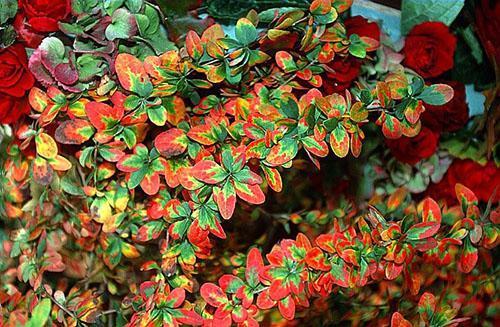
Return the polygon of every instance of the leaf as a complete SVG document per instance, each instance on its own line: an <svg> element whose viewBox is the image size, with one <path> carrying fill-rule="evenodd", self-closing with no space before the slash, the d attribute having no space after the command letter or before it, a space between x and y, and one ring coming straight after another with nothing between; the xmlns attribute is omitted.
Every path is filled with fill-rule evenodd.
<svg viewBox="0 0 500 327"><path fill-rule="evenodd" d="M48 161L50 165L54 170L59 171L66 171L70 169L71 169L72 165L70 161L62 156L58 155L54 158L48 159Z"/></svg>
<svg viewBox="0 0 500 327"><path fill-rule="evenodd" d="M134 92L142 96L149 96L145 90L150 87L152 88L148 75L146 71L142 62L137 58L132 55L125 53L120 53L117 57L115 61L115 70L121 85L125 89Z"/></svg>
<svg viewBox="0 0 500 327"><path fill-rule="evenodd" d="M227 274L220 277L218 282L224 292L232 294L236 293L243 285L244 287L244 282L238 277L233 275L229 275Z"/></svg>
<svg viewBox="0 0 500 327"><path fill-rule="evenodd" d="M312 136L308 136L302 139L301 140L301 141L305 149L315 155L319 157L325 157L327 156L329 151L328 146L325 141L321 140L322 141L318 141Z"/></svg>
<svg viewBox="0 0 500 327"><path fill-rule="evenodd" d="M263 165L261 166L264 172L265 177L268 184L275 192L281 192L282 188L282 181L281 176L279 172L276 168L268 167Z"/></svg>
<svg viewBox="0 0 500 327"><path fill-rule="evenodd" d="M357 34L351 34L349 38L350 42L349 47L349 53L355 57L360 58L366 58L367 48L370 46L362 40Z"/></svg>
<svg viewBox="0 0 500 327"><path fill-rule="evenodd" d="M140 185L144 192L149 195L154 195L158 192L160 184L160 175L150 167L149 167L143 177L140 183Z"/></svg>
<svg viewBox="0 0 500 327"><path fill-rule="evenodd" d="M398 312L394 312L391 318L391 327L412 327L412 324L407 320Z"/></svg>
<svg viewBox="0 0 500 327"><path fill-rule="evenodd" d="M80 119L74 119L62 122L58 127L55 132L55 138L59 143L64 144L81 144L85 142L91 138L95 131L91 123L86 120Z"/></svg>
<svg viewBox="0 0 500 327"><path fill-rule="evenodd" d="M283 317L288 320L293 320L295 313L295 303L291 296L291 294L280 301L278 303L278 308Z"/></svg>
<svg viewBox="0 0 500 327"><path fill-rule="evenodd" d="M202 46L201 40L197 33L194 31L189 31L186 36L186 42L185 40L186 48L187 52L190 57L196 60L200 59L203 54L203 44Z"/></svg>
<svg viewBox="0 0 500 327"><path fill-rule="evenodd" d="M41 113L46 109L49 104L53 104L51 100L45 92L40 89L36 87L34 87L30 90L29 97L29 102L32 108L36 111L40 113Z"/></svg>
<svg viewBox="0 0 500 327"><path fill-rule="evenodd" d="M137 232L136 239L139 242L145 242L157 239L165 228L165 223L161 220L153 220L141 226Z"/></svg>
<svg viewBox="0 0 500 327"><path fill-rule="evenodd" d="M236 194L235 189L233 185L230 181L226 181L222 187L214 187L213 192L214 199L219 209L221 216L225 219L230 219L235 209L236 201Z"/></svg>
<svg viewBox="0 0 500 327"><path fill-rule="evenodd" d="M205 183L212 184L216 184L221 182L228 177L228 173L219 165L215 161L207 160L202 160L197 163L192 169L192 175L197 179Z"/></svg>
<svg viewBox="0 0 500 327"><path fill-rule="evenodd" d="M177 288L173 289L167 297L166 302L167 307L172 308L177 308L182 305L185 299L185 291L184 289L179 287L180 288Z"/></svg>
<svg viewBox="0 0 500 327"><path fill-rule="evenodd" d="M464 213L466 213L468 208L471 206L477 206L478 204L478 199L476 195L468 188L462 184L458 183L455 186L455 190L456 196L459 201L461 205L462 211Z"/></svg>
<svg viewBox="0 0 500 327"><path fill-rule="evenodd" d="M56 157L58 152L58 150L57 145L54 139L49 135L45 133L41 133L35 136L35 138L36 150L39 155L47 159L51 159Z"/></svg>
<svg viewBox="0 0 500 327"><path fill-rule="evenodd" d="M280 166L292 160L297 155L298 149L297 141L289 137L285 137L276 145L272 148L266 158L267 161L273 166Z"/></svg>
<svg viewBox="0 0 500 327"><path fill-rule="evenodd" d="M403 35L406 35L414 26L427 21L440 21L449 26L456 18L464 6L464 0L403 0L401 10L401 30Z"/></svg>
<svg viewBox="0 0 500 327"><path fill-rule="evenodd" d="M220 287L212 283L206 283L201 286L200 290L200 294L205 301L210 305L217 308L218 307L223 305L227 303L228 301L226 294L224 293Z"/></svg>
<svg viewBox="0 0 500 327"><path fill-rule="evenodd" d="M94 127L99 131L105 131L110 129L114 127L122 118L124 113L124 109L120 106L112 107L104 103L96 102L90 102L85 105L85 111L88 118Z"/></svg>
<svg viewBox="0 0 500 327"><path fill-rule="evenodd" d="M395 117L391 115L386 114L384 119L383 120L382 131L385 137L389 139L396 139L400 137L401 137L403 131L402 130L402 126L400 121Z"/></svg>
<svg viewBox="0 0 500 327"><path fill-rule="evenodd" d="M4 0L0 2L0 25L4 25L6 23L8 19L12 18L16 15L18 8L18 4L17 0Z"/></svg>
<svg viewBox="0 0 500 327"><path fill-rule="evenodd" d="M438 204L434 200L430 198L427 198L423 201L422 206L422 221L425 222L435 222L439 224L441 223L441 210Z"/></svg>
<svg viewBox="0 0 500 327"><path fill-rule="evenodd" d="M461 253L458 262L458 270L464 273L469 273L473 270L477 263L478 259L478 249L474 247L471 243L469 239L465 240L465 244L464 248Z"/></svg>
<svg viewBox="0 0 500 327"><path fill-rule="evenodd" d="M129 155L126 155L121 158L118 162L116 166L120 171L127 172L134 172L142 168L146 163L146 158L143 157L139 155L133 154Z"/></svg>
<svg viewBox="0 0 500 327"><path fill-rule="evenodd" d="M422 319L427 322L430 320L434 313L436 309L436 299L434 295L428 292L425 292L421 297L418 303L418 311Z"/></svg>
<svg viewBox="0 0 500 327"><path fill-rule="evenodd" d="M338 157L342 158L348 155L349 149L349 136L346 130L343 126L339 124L330 134L330 145L333 151Z"/></svg>
<svg viewBox="0 0 500 327"><path fill-rule="evenodd" d="M453 88L451 86L444 84L433 84L433 85L425 87L422 93L417 96L417 98L423 101L428 104L437 106L445 104L453 98L454 92Z"/></svg>
<svg viewBox="0 0 500 327"><path fill-rule="evenodd" d="M135 17L129 11L124 8L119 8L113 12L112 17L112 22L107 27L105 31L106 38L111 41L118 39L129 39L137 33L137 27Z"/></svg>
<svg viewBox="0 0 500 327"><path fill-rule="evenodd" d="M235 35L238 41L243 45L248 45L255 41L257 38L258 34L256 29L252 22L246 18L240 18L237 22L235 28Z"/></svg>
<svg viewBox="0 0 500 327"><path fill-rule="evenodd" d="M308 266L309 266L316 270L327 271L329 271L331 266L327 260L327 259L321 249L317 247L314 247L308 251L306 255L305 260Z"/></svg>
<svg viewBox="0 0 500 327"><path fill-rule="evenodd" d="M163 106L159 106L151 107L147 108L147 114L150 121L157 126L164 126L167 121L167 109Z"/></svg>
<svg viewBox="0 0 500 327"><path fill-rule="evenodd" d="M295 71L298 69L296 64L295 63L291 54L285 51L278 51L275 55L275 59L277 64L280 68L286 72L290 72Z"/></svg>
<svg viewBox="0 0 500 327"><path fill-rule="evenodd" d="M428 222L424 222L413 225L407 232L406 235L407 235L407 239L412 240L420 240L431 237L437 233L440 227L440 224L436 222L432 221L426 221Z"/></svg>
<svg viewBox="0 0 500 327"><path fill-rule="evenodd" d="M314 0L311 4L309 8L309 11L314 15L324 15L330 12L332 5L330 0Z"/></svg>
<svg viewBox="0 0 500 327"><path fill-rule="evenodd" d="M234 180L234 187L239 198L240 198L251 204L262 204L265 200L265 196L258 184L251 185L238 182Z"/></svg>
<svg viewBox="0 0 500 327"><path fill-rule="evenodd" d="M259 273L260 269L264 266L264 264L261 252L257 248L253 247L249 252L247 256L245 275L246 280L251 287L258 285L259 281Z"/></svg>
<svg viewBox="0 0 500 327"><path fill-rule="evenodd" d="M156 136L154 143L157 150L167 159L184 153L187 148L189 141L184 131L180 129L176 128L172 128L167 131L163 132Z"/></svg>
<svg viewBox="0 0 500 327"><path fill-rule="evenodd" d="M47 323L51 309L52 305L51 300L47 298L44 298L36 305L31 313L31 317L25 326L30 327L43 327Z"/></svg>
<svg viewBox="0 0 500 327"><path fill-rule="evenodd" d="M212 145L217 142L217 138L214 134L213 127L207 124L208 125L200 125L192 127L187 134L189 138L203 145Z"/></svg>

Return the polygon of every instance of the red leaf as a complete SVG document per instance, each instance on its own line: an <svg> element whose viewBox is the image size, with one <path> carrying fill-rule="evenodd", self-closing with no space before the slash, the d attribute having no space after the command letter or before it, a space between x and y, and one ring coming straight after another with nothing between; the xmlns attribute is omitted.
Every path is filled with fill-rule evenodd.
<svg viewBox="0 0 500 327"><path fill-rule="evenodd" d="M289 320L293 320L295 313L295 303L291 296L289 296L283 299L284 300L279 301L278 306L280 312L285 319Z"/></svg>
<svg viewBox="0 0 500 327"><path fill-rule="evenodd" d="M55 134L55 138L59 143L64 144L81 144L85 142L91 138L94 132L94 128L92 126L88 121L81 119L76 119L72 120L68 120L61 123L56 130Z"/></svg>
<svg viewBox="0 0 500 327"><path fill-rule="evenodd" d="M117 57L115 61L115 67L116 73L121 84L124 89L138 93L140 93L140 90L143 85L150 82L147 73L142 62L137 58L130 54L124 53L120 53Z"/></svg>
<svg viewBox="0 0 500 327"><path fill-rule="evenodd" d="M159 172L152 171L148 171L148 172L144 177L140 183L140 185L144 192L149 195L154 195L158 192L160 184L160 177L158 173Z"/></svg>
<svg viewBox="0 0 500 327"><path fill-rule="evenodd" d="M268 309L272 308L276 303L276 301L272 300L270 296L269 297L269 293L267 290L260 293L257 298L257 306L260 308L265 310Z"/></svg>
<svg viewBox="0 0 500 327"><path fill-rule="evenodd" d="M428 292L425 292L421 297L418 304L418 310L421 316L424 321L428 322L431 316L432 316L436 309L436 299L434 295Z"/></svg>
<svg viewBox="0 0 500 327"><path fill-rule="evenodd" d="M197 179L203 182L210 184L216 184L221 182L226 179L228 175L226 171L214 161L210 160L202 160L195 165L192 169L192 175Z"/></svg>
<svg viewBox="0 0 500 327"><path fill-rule="evenodd" d="M176 308L182 305L185 299L185 291L184 289L179 287L180 288L176 288L170 292L170 293L167 297L166 302L168 303L168 307L172 308Z"/></svg>
<svg viewBox="0 0 500 327"><path fill-rule="evenodd" d="M441 222L441 210L439 206L434 200L430 198L427 198L423 201L422 206L422 221L425 222L437 222L439 225Z"/></svg>
<svg viewBox="0 0 500 327"><path fill-rule="evenodd" d="M325 271L329 271L330 269L330 265L327 260L320 248L316 247L314 247L308 251L305 258L306 263L312 268L318 270Z"/></svg>
<svg viewBox="0 0 500 327"><path fill-rule="evenodd" d="M394 312L391 318L391 327L412 327L412 324L407 320L398 312Z"/></svg>
<svg viewBox="0 0 500 327"><path fill-rule="evenodd" d="M164 157L168 158L182 154L187 149L188 143L188 139L186 135L183 130L176 128L172 128L156 136L154 144L157 149Z"/></svg>
<svg viewBox="0 0 500 327"><path fill-rule="evenodd" d="M225 304L229 301L226 295L219 286L216 285L212 283L206 283L201 286L200 290L200 294L205 301L212 306L216 308Z"/></svg>
<svg viewBox="0 0 500 327"><path fill-rule="evenodd" d="M233 214L235 208L236 200L236 196L234 188L231 182L227 181L222 188L220 187L214 187L213 192L214 199L218 206L221 216L225 219L230 219Z"/></svg>
<svg viewBox="0 0 500 327"><path fill-rule="evenodd" d="M86 104L85 109L86 114L93 126L99 131L103 131L111 128L117 123L121 120L124 114L124 110L122 106L112 107L104 103L96 102L90 102Z"/></svg>
<svg viewBox="0 0 500 327"><path fill-rule="evenodd" d="M202 56L203 52L203 47L200 38L196 32L191 30L192 31L187 32L185 44L186 42L186 49L188 53L189 56L194 59L198 59Z"/></svg>
<svg viewBox="0 0 500 327"><path fill-rule="evenodd" d="M239 198L240 198L252 204L261 204L265 202L265 196L258 184L252 185L241 183L234 180L234 187Z"/></svg>

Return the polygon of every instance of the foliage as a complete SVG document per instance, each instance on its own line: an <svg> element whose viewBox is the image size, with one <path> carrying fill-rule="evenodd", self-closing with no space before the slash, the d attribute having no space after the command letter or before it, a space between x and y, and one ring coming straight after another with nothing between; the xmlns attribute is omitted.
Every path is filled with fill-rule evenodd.
<svg viewBox="0 0 500 327"><path fill-rule="evenodd" d="M314 0L310 6L277 13L270 22L261 23L255 10L236 21L234 37L226 34L217 22L199 33L191 29L179 49L168 40L157 6L141 0L109 1L73 0L71 21L59 23L61 31L47 37L30 57L29 66L40 84L29 92L30 115L2 137L0 181L1 212L0 297L2 325L66 325L108 324L137 326L213 325L217 326L283 324L285 320L318 323L349 321L354 324L370 319L395 326L415 324L442 326L457 324L479 316L478 309L467 315L467 300L496 302L494 274L498 274L492 258L499 232L497 203L483 203L464 185L456 184L457 206L426 197L415 198L405 187L392 188L390 195L376 194L362 204L337 192L337 183L324 191L310 188L304 196L300 190L319 168L346 176L347 172L328 165L347 157L362 165L375 140L417 136L422 126L421 117L426 105L445 105L453 96L453 88L443 83L431 84L399 64L369 80L361 80L353 87L340 93L326 94L321 89L331 62L353 60L369 63L381 47L377 39L347 32L343 22L352 1ZM329 307L327 302L344 303L360 308L338 317L320 311ZM255 227L270 228L256 238ZM291 48L282 40L297 39ZM484 313L485 319L496 319L495 314Z"/></svg>

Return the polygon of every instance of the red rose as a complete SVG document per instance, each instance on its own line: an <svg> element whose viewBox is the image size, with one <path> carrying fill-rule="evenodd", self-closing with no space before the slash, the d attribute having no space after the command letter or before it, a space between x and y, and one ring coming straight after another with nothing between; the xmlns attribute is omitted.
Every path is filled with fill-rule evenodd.
<svg viewBox="0 0 500 327"><path fill-rule="evenodd" d="M46 34L38 33L31 28L28 24L25 17L21 14L19 14L14 18L13 26L17 34L17 38L24 43L26 47L31 48L37 48L45 37Z"/></svg>
<svg viewBox="0 0 500 327"><path fill-rule="evenodd" d="M454 91L454 95L451 101L441 106L425 105L425 111L421 117L423 124L433 130L438 131L451 132L456 131L463 127L467 122L469 117L468 112L468 107L466 102L465 89L464 84L456 81L444 81L443 83L447 84L453 87Z"/></svg>
<svg viewBox="0 0 500 327"><path fill-rule="evenodd" d="M389 148L396 159L402 162L413 165L420 161L433 155L437 149L439 134L426 127L422 127L420 133L416 136L411 138L409 137L402 137L398 139L387 139L386 143Z"/></svg>
<svg viewBox="0 0 500 327"><path fill-rule="evenodd" d="M19 120L20 117L30 112L30 107L26 97L19 98L13 97L0 93L0 124L11 124Z"/></svg>
<svg viewBox="0 0 500 327"><path fill-rule="evenodd" d="M27 92L34 84L34 79L27 67L27 58L25 49L19 43L0 50L0 81L3 81L0 84L0 123L11 123L17 120L23 114L29 112L29 106L24 97Z"/></svg>
<svg viewBox="0 0 500 327"><path fill-rule="evenodd" d="M349 18L344 21L344 23L348 36L353 35L351 34L356 34L361 37L363 36L373 38L380 42L380 29L377 23L373 22L369 22L368 20L361 16L355 16Z"/></svg>
<svg viewBox="0 0 500 327"><path fill-rule="evenodd" d="M406 38L403 53L405 56L404 64L414 70L425 78L434 77L438 76L452 68L454 63L453 59L456 46L456 38L449 30L447 26L440 22L425 22L414 27L410 32Z"/></svg>
<svg viewBox="0 0 500 327"><path fill-rule="evenodd" d="M459 183L463 184L474 192L480 201L487 202L493 194L495 188L500 185L500 170L492 161L483 166L471 160L455 160L449 168L442 180L439 183L430 185L428 191L428 195L437 199L443 199L450 205L457 203L455 192L455 185ZM500 201L500 190L497 190L496 197L492 200Z"/></svg>
<svg viewBox="0 0 500 327"><path fill-rule="evenodd" d="M361 65L361 61L358 60L352 57L348 57L344 59L337 58L328 64L329 68L334 72L327 72L326 77L323 83L323 86L327 94L337 93L342 91L350 87L353 81L358 77L360 70Z"/></svg>
<svg viewBox="0 0 500 327"><path fill-rule="evenodd" d="M66 19L71 10L71 5L70 0L19 0L19 7L21 12L26 18L27 22L34 31L42 33L53 32L58 30L58 22Z"/></svg>

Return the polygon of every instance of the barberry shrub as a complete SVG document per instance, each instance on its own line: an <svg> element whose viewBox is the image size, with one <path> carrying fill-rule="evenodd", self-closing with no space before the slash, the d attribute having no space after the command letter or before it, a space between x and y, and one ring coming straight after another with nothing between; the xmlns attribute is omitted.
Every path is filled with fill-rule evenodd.
<svg viewBox="0 0 500 327"><path fill-rule="evenodd" d="M199 33L189 30L181 47L169 42L157 7L145 1L72 0L72 19L60 24L60 31L44 39L31 56L28 65L39 83L29 91L30 116L4 129L1 184L2 188L0 321L4 326L85 325L176 326L180 325L241 326L339 323L342 319L357 324L370 319L376 325L408 326L415 324L446 326L470 321L471 313L497 309L492 251L498 243L498 208L495 203L482 204L468 187L456 184L457 206L448 206L436 199L412 197L403 187L389 195L356 201L337 191L336 185L320 190L328 181L312 181L326 169L347 177L347 170L339 170L337 162L363 160L364 146L374 147L374 138L416 137L421 128L420 115L427 105L441 105L453 98L453 89L444 84L429 84L412 71L399 66L373 80L360 80L349 90L327 95L322 88L325 73L335 73L328 64L351 59L369 63L379 47L379 40L347 33L342 20L352 1L315 0L304 10L276 10L271 18L252 11L238 20L231 36L217 23ZM493 309L467 308L492 303Z"/></svg>

